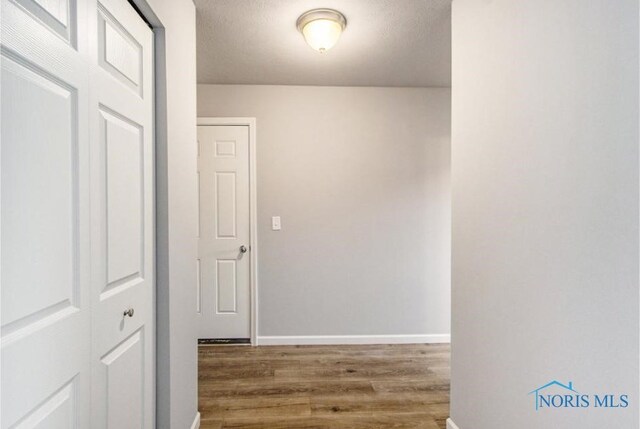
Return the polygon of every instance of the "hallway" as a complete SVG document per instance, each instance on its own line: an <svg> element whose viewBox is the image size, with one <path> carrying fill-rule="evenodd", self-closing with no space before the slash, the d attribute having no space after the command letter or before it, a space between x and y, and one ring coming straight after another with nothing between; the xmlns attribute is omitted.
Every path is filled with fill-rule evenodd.
<svg viewBox="0 0 640 429"><path fill-rule="evenodd" d="M247 346L199 346L199 408L202 416L201 427L208 429L237 428L409 428L444 429L449 410L450 345L446 344L414 344L408 345L294 346L269 346L252 348Z"/></svg>

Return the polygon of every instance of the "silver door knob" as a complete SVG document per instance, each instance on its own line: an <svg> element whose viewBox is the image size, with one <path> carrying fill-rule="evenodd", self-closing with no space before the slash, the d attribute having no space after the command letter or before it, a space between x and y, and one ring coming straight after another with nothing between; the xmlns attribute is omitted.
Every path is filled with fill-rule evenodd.
<svg viewBox="0 0 640 429"><path fill-rule="evenodd" d="M128 308L130 309L125 310L123 314L125 315L123 316L133 317L134 313L134 309L132 308Z"/></svg>
<svg viewBox="0 0 640 429"><path fill-rule="evenodd" d="M247 248L247 247L243 245L241 246L240 247L240 252L242 253L246 253L248 249Z"/></svg>

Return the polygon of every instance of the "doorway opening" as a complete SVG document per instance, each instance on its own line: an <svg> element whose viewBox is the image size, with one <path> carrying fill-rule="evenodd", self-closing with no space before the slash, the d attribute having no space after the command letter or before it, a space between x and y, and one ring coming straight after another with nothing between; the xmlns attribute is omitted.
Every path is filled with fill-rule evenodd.
<svg viewBox="0 0 640 429"><path fill-rule="evenodd" d="M242 213L242 178L234 164L241 155L237 126L199 126L200 166L200 250L198 294L201 321L205 307L213 308L207 327L228 334L198 334L199 338L224 339L224 346L203 344L199 347L200 412L204 423L226 427L309 427L368 426L444 427L448 411L450 315L450 204L451 200L450 163L451 112L450 65L451 0L430 0L428 9L422 0L407 0L400 9L394 0L372 3L366 0L339 1L333 10L316 10L318 5L286 0L263 8L258 1L240 7L233 0L195 1L198 18L198 118L254 117L259 126L256 226L259 236L259 262L259 296L255 296L260 318L251 347L227 345L234 339L246 337L246 332L229 325L240 309L244 241L236 216ZM331 40L316 40L317 28L326 28Z"/></svg>

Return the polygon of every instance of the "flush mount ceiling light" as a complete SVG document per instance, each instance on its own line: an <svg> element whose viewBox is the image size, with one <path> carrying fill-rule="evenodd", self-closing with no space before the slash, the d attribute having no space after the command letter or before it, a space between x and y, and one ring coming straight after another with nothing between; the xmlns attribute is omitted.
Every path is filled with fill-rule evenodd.
<svg viewBox="0 0 640 429"><path fill-rule="evenodd" d="M306 12L299 17L296 24L297 28L303 35L308 45L321 53L324 53L335 45L346 26L346 19L344 15L336 10L328 9L315 9Z"/></svg>

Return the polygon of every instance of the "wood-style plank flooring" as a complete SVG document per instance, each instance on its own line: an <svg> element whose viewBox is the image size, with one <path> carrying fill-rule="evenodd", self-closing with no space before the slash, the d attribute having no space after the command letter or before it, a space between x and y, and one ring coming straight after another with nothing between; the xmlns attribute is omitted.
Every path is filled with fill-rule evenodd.
<svg viewBox="0 0 640 429"><path fill-rule="evenodd" d="M443 345L374 345L338 346L199 346L199 406L202 429L247 428L279 429L284 428L329 428L334 429L389 428L444 429L449 410L450 347Z"/></svg>

